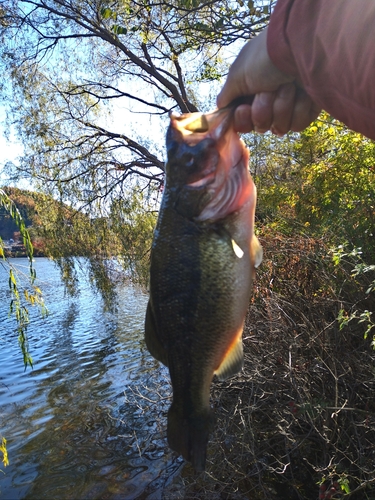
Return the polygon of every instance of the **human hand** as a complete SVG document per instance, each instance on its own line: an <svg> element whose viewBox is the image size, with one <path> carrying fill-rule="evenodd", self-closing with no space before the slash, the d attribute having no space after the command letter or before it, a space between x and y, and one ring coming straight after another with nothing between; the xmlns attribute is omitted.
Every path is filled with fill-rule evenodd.
<svg viewBox="0 0 375 500"><path fill-rule="evenodd" d="M253 130L263 133L270 130L277 135L281 136L290 131L301 131L316 119L321 110L311 99L305 91L297 82L293 76L286 75L275 66L268 55L267 44L267 27L264 31L245 45L231 67L225 84L217 99L218 108L224 107L236 98L242 96L255 95L252 105L242 104L236 108L234 116L234 129L239 132L249 132Z"/></svg>

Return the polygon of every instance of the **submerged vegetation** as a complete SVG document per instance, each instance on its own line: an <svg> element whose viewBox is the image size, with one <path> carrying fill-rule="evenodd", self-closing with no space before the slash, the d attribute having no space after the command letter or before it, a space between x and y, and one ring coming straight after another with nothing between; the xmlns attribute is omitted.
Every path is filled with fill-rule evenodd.
<svg viewBox="0 0 375 500"><path fill-rule="evenodd" d="M337 498L368 499L375 498L375 455L374 348L375 264L375 143L352 132L324 113L306 131L280 139L268 134L244 137L251 152L251 171L258 189L257 234L264 248L264 261L257 274L244 337L246 362L243 373L225 383L216 383L211 398L219 421L209 447L207 474L195 477L188 465L177 480L184 498L304 500ZM14 130L26 149L21 160L2 169L10 186L25 178L32 188L27 214L22 212L24 192L9 187L5 194L19 206L35 249L56 260L71 295L78 291L77 256L87 259L92 284L103 294L109 308L115 304L114 285L117 279L132 279L146 285L152 234L163 185L164 135L169 111L189 112L212 109L217 91L229 65L227 46L234 52L247 40L265 27L274 2L207 2L184 0L169 2L129 1L122 2L62 0L5 0L0 6L1 69L10 79L1 89L9 130ZM168 405L159 404L156 415Z"/></svg>

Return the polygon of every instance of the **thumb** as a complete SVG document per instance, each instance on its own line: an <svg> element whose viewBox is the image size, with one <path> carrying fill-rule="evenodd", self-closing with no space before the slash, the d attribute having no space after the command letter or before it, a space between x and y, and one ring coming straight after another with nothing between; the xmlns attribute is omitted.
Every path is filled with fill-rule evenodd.
<svg viewBox="0 0 375 500"><path fill-rule="evenodd" d="M247 51L247 43L231 66L224 85L217 97L217 104L218 108L225 107L238 97L254 94L251 87L247 81L247 59L246 55Z"/></svg>
<svg viewBox="0 0 375 500"><path fill-rule="evenodd" d="M247 42L238 55L230 69L225 83L217 98L217 104L219 108L225 107L237 97L247 96L264 92L273 92L282 84L293 81L294 77L285 74L275 67L268 54L267 45L267 27L259 35Z"/></svg>

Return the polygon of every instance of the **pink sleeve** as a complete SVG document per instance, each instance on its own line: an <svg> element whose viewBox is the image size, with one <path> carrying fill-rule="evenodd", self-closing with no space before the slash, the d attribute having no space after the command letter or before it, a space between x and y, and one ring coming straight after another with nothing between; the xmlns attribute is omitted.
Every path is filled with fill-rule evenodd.
<svg viewBox="0 0 375 500"><path fill-rule="evenodd" d="M314 101L333 116L345 123L348 127L375 140L375 0L278 0L270 21L267 38L268 52L273 63L282 71L297 78Z"/></svg>

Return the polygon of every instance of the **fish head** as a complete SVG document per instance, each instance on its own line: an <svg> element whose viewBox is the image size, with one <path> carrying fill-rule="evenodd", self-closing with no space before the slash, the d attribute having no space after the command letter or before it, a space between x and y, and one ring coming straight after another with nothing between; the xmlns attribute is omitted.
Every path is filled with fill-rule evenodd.
<svg viewBox="0 0 375 500"><path fill-rule="evenodd" d="M196 186L208 184L212 181L219 157L219 153L216 146L215 138L209 135L208 124L203 114L197 113L179 115L172 113L170 116L170 124L167 134L167 145L168 161L166 166L166 170L168 181L174 185L187 186L194 185Z"/></svg>
<svg viewBox="0 0 375 500"><path fill-rule="evenodd" d="M249 153L239 136L233 129L233 114L235 107L230 106L210 113L192 113L179 115L174 113L170 114L170 124L167 134L166 190L174 197L174 206L181 215L200 221L213 221L223 218L241 207L253 189L253 185L248 170Z"/></svg>

